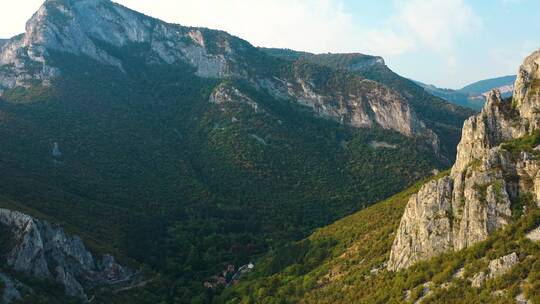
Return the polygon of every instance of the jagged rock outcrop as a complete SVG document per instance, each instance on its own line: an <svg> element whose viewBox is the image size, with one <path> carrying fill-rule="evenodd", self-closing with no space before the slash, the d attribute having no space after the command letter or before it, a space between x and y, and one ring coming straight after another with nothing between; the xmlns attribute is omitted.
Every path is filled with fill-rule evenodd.
<svg viewBox="0 0 540 304"><path fill-rule="evenodd" d="M447 214L451 212L452 190L452 181L448 176L439 180L429 182L416 194L411 197L402 219L399 232L394 243L394 248L399 248L402 250L393 250L390 262L393 263L387 267L392 269L394 265L411 265L418 261L418 256L434 256L451 248L452 244L452 237L446 232L451 230L451 221Z"/></svg>
<svg viewBox="0 0 540 304"><path fill-rule="evenodd" d="M109 255L104 255L101 260L97 260L86 248L81 239L76 236L69 236L60 228L22 213L5 209L0 209L0 224L8 226L12 230L13 247L7 255L7 265L14 270L39 279L47 279L55 281L64 286L65 294L77 297L83 300L87 300L85 289L127 279L134 272L116 263L113 257ZM17 293L13 293L15 298Z"/></svg>
<svg viewBox="0 0 540 304"><path fill-rule="evenodd" d="M486 280L494 279L503 275L508 272L511 268L517 264L519 260L517 255L515 252L510 254L490 261L488 267L487 272L480 272L474 275L474 276L471 280L471 286L478 288L482 286Z"/></svg>
<svg viewBox="0 0 540 304"><path fill-rule="evenodd" d="M468 119L464 124L456 161L449 176L426 184L418 193L410 198L394 241L388 265L388 270L399 270L408 267L421 260L428 259L443 252L451 250L459 250L485 239L497 229L506 225L511 217L511 200L517 198L520 194L531 193L539 205L540 201L540 163L534 155L532 149L525 151L510 151L504 146L505 142L525 136L529 136L540 128L540 95L538 85L540 78L539 70L540 52L537 51L527 58L521 68L515 85L516 89L513 100L502 100L499 91L492 91L481 113Z"/></svg>
<svg viewBox="0 0 540 304"><path fill-rule="evenodd" d="M521 66L518 73L514 92L515 102L519 110L520 115L529 125L531 129L539 129L540 112L539 110L540 106L539 102L540 80L540 49L528 57Z"/></svg>
<svg viewBox="0 0 540 304"><path fill-rule="evenodd" d="M255 112L262 111L258 103L242 92L237 88L231 85L224 83L222 83L216 87L210 96L209 101L212 103L222 106L222 110L226 104L233 103L243 104L248 106Z"/></svg>

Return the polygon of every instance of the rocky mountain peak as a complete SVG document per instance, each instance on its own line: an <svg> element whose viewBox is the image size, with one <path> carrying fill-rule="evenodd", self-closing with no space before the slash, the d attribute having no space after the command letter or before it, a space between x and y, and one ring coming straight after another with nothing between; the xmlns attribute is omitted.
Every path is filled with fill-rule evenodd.
<svg viewBox="0 0 540 304"><path fill-rule="evenodd" d="M538 87L540 76L538 69L540 53L537 51L527 58L521 68L516 82L513 100L503 100L499 91L492 91L481 113L468 119L464 124L461 141L458 146L458 154L450 176L425 184L419 192L410 198L393 244L388 269L395 270L406 268L421 260L430 258L445 251L462 249L475 243L484 240L497 229L507 225L512 215L511 201L523 194L531 194L536 204L540 206L540 162L535 155L537 148L536 132L540 122L540 101ZM523 139L528 145L511 144L513 140Z"/></svg>
<svg viewBox="0 0 540 304"><path fill-rule="evenodd" d="M526 58L519 70L515 84L514 99L514 103L519 111L520 115L523 119L528 121L531 130L535 130L540 128L540 66L540 49Z"/></svg>
<svg viewBox="0 0 540 304"><path fill-rule="evenodd" d="M143 44L148 50L145 60L150 64L187 64L194 67L196 75L202 77L221 78L239 71L237 62L241 62L235 55L235 51L230 44L235 44L237 50L241 51L248 43L221 32L170 24L144 15L107 0L47 0L27 23L25 34L14 37L0 46L0 65L5 67L0 75L0 94L4 90L19 86L26 87L37 81L46 85L59 74L60 70L51 63L50 57L52 52L64 53L88 57L102 64L115 66L123 71L123 59L109 49L113 48L120 49Z"/></svg>
<svg viewBox="0 0 540 304"><path fill-rule="evenodd" d="M120 65L119 60L111 56L99 48L96 44L96 40L118 47L124 46L130 43L149 41L154 20L150 18L141 18L142 15L107 0L50 0L45 2L27 23L22 46L34 49L42 56L46 55L46 50L55 50L72 53L78 55L83 54L102 62L114 65Z"/></svg>

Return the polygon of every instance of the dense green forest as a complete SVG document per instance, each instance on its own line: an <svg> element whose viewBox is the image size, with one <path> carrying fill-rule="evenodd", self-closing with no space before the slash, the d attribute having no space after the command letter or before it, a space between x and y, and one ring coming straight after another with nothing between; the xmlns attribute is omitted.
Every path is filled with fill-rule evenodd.
<svg viewBox="0 0 540 304"><path fill-rule="evenodd" d="M208 303L221 289L206 290L202 283L217 275L230 264L239 266L255 260L263 254L308 236L312 231L395 193L445 164L422 139L407 138L393 131L378 129L356 129L314 116L311 111L288 100L276 100L263 90L256 90L248 83L235 79L216 80L196 77L191 66L146 64L148 45L134 45L124 49L110 49L124 61L125 71L68 54L51 52L51 62L62 70L62 74L48 87L38 85L6 91L0 100L0 192L5 198L4 207L16 208L58 224L83 237L93 251L113 253L135 267L144 267L154 281L134 296L143 302ZM357 76L306 62L291 64L253 50L248 56L255 73L292 73L288 69L318 77L322 85L356 86ZM219 85L237 89L259 104L257 110L246 104L234 102L219 105L209 102L210 93ZM61 152L61 157L51 155L56 142ZM125 300L121 294L110 299Z"/></svg>

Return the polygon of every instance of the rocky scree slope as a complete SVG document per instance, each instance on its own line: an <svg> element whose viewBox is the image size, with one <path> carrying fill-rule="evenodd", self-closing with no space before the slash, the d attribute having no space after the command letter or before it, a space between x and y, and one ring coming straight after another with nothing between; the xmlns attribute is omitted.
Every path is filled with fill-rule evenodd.
<svg viewBox="0 0 540 304"><path fill-rule="evenodd" d="M462 139L458 147L457 159L449 176L429 183L422 187L418 194L412 196L407 206L394 242L388 266L389 270L398 270L409 267L417 262L451 250L460 250L484 240L496 230L507 225L512 216L512 202L527 194L532 194L537 205L540 204L540 163L537 150L540 121L540 93L539 89L540 73L540 51L536 51L525 60L519 71L513 99L503 100L498 91L492 91L481 113L467 120L464 125Z"/></svg>
<svg viewBox="0 0 540 304"><path fill-rule="evenodd" d="M10 235L2 237L9 239L5 262L7 267L16 272L38 280L49 280L63 286L66 295L78 298L83 301L88 301L87 290L100 286L109 285L127 281L134 275L133 271L118 264L113 256L107 254L98 260L93 254L88 251L80 238L76 236L70 236L61 228L19 212L6 209L0 209L0 225L5 227ZM31 288L6 274L2 274L2 280L4 284L4 302L9 303L14 300L21 300L23 296L34 293Z"/></svg>

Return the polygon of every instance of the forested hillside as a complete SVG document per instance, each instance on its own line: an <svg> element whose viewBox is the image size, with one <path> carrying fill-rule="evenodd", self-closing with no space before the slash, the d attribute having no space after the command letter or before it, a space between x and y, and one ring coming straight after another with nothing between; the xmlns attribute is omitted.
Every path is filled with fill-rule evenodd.
<svg viewBox="0 0 540 304"><path fill-rule="evenodd" d="M225 303L454 303L540 303L540 187L539 178L540 121L539 50L527 57L519 69L513 97L504 99L498 90L491 91L481 112L465 121L456 159L451 169L386 200L318 230L309 237L284 248L273 251L260 260L260 267L241 282L236 288L227 290L220 300Z"/></svg>
<svg viewBox="0 0 540 304"><path fill-rule="evenodd" d="M399 86L336 67L304 60L296 61L271 56L240 39L223 32L170 24L137 13L107 0L48 0L28 23L28 32L4 42L0 47L0 195L16 205L7 206L60 225L82 237L92 252L110 252L145 270L149 283L136 290L100 298L122 302L137 298L140 302L208 303L225 288L223 282L210 289L202 284L226 279L221 273L230 265L237 268L274 249L308 236L313 230L366 207L447 166L454 157L454 145L467 112L426 96L417 98L401 92Z"/></svg>
<svg viewBox="0 0 540 304"><path fill-rule="evenodd" d="M535 239L530 239L527 233L540 226L540 210L534 208L521 218L524 206L535 206L530 198L524 197L514 205L516 216L513 224L499 231L486 240L466 250L441 255L396 273L386 270L386 263L399 222L410 196L418 191L424 182L420 183L384 201L318 230L306 239L271 253L262 260L257 271L246 278L236 288L227 290L219 301L225 303L357 303L413 303L419 300L423 303L514 303L516 297L529 299L533 303L540 303L539 285L540 273L540 246ZM471 282L479 272L487 271L491 260L516 253L520 261L511 267L508 272L479 286L471 286ZM432 178L437 179L449 173L447 172Z"/></svg>

